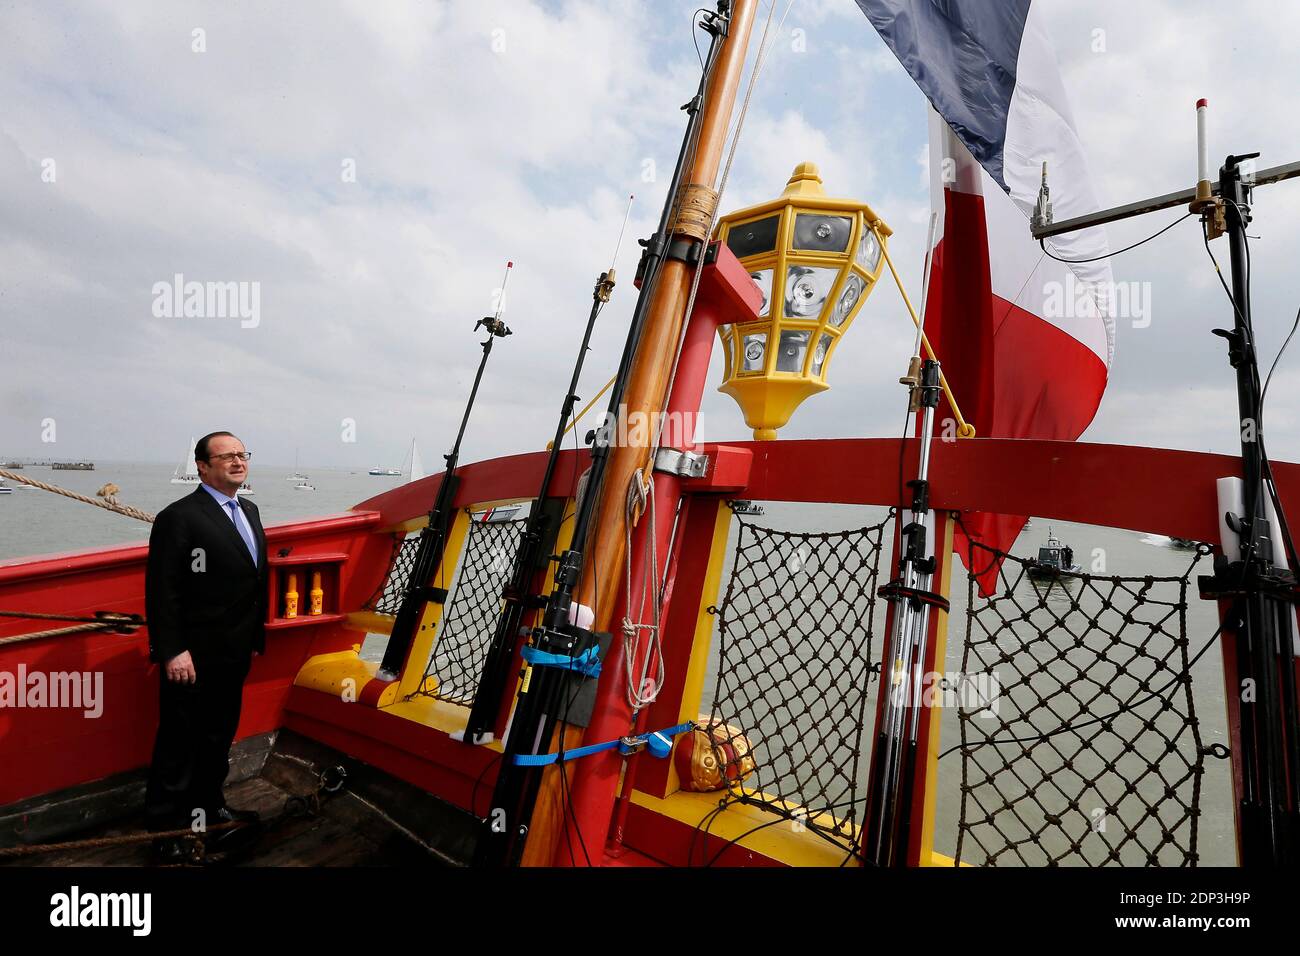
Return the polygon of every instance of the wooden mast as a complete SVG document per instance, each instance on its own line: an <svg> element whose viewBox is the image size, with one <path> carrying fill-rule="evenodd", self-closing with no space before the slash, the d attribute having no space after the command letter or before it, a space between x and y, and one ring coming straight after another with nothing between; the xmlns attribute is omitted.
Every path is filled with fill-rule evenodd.
<svg viewBox="0 0 1300 956"><path fill-rule="evenodd" d="M706 90L694 160L684 174L675 201L676 213L668 240L693 239L704 245L716 208L717 194L714 190L755 17L758 0L734 0L729 28ZM631 479L648 464L652 434L646 429L646 443L618 443L612 448L601 496L587 542L577 601L596 610L595 630L618 630L610 622L625 558L625 501ZM626 427L629 420L654 421L665 406L669 382L684 323L692 272L682 260L670 258L663 262L641 339L634 354L620 419L629 435L636 431ZM564 828L556 767L547 771L537 798L530 835L522 859L523 865L549 865ZM569 728L564 744L566 748L576 745L582 735L582 728ZM623 680L622 671L608 670L602 680ZM603 848L588 847L595 863Z"/></svg>

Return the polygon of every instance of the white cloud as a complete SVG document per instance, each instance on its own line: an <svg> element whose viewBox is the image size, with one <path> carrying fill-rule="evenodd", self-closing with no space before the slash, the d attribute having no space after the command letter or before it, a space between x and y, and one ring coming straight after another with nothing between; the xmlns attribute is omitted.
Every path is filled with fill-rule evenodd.
<svg viewBox="0 0 1300 956"><path fill-rule="evenodd" d="M654 230L699 70L688 27L694 5L630 2L356 3L316 9L86 3L73 18L54 5L6 6L0 21L0 233L4 387L0 453L39 454L37 422L55 407L80 445L68 454L174 459L178 444L216 415L256 423L261 462L285 461L296 444L307 459L367 466L398 457L413 433L430 449L449 441L480 352L471 325L488 311L506 258L516 261L507 318L517 334L496 349L465 451L466 460L542 447L554 425L596 279L608 262L629 190L638 196L618 264L619 288L599 324L580 392L590 396L615 369L634 300L635 240ZM1194 98L1210 96L1215 154L1260 148L1266 165L1300 158L1292 123L1297 71L1289 48L1300 11L1262 2L1239 4L1229 22L1212 3L1106 2L1081 7L1057 3L1054 33L1103 202L1120 202L1190 184ZM723 206L726 211L779 194L796 162L818 162L829 194L865 199L897 230L890 248L911 289L918 289L928 213L927 181L913 174L926 145L923 100L851 0L797 4L759 82ZM1116 278L1151 282L1156 315L1150 329L1121 328L1112 388L1088 438L1228 449L1233 419L1223 344L1208 333L1229 318L1192 223L1116 261ZM809 400L784 434L895 434L905 396L895 383L911 347L910 322L889 281L875 291L832 362L832 391ZM1259 192L1254 287L1261 348L1270 360L1300 300L1300 281L1290 263L1300 220L1300 187L1293 183ZM257 331L209 320L154 320L149 313L150 286L180 271L192 278L261 281L264 319ZM1280 458L1300 455L1300 423L1289 417L1297 376L1285 362L1270 400L1271 451ZM708 389L710 437L746 434L734 403ZM1113 228L1115 247L1154 231L1156 218ZM356 448L338 444L338 420L349 415L364 424ZM58 183L41 183L41 160L57 159ZM191 52L191 29L207 30L207 53ZM791 49L789 31L806 29L807 51ZM1090 51L1096 28L1106 29L1107 52ZM341 163L355 158L357 182L342 181ZM646 160L654 160L656 179L642 181Z"/></svg>

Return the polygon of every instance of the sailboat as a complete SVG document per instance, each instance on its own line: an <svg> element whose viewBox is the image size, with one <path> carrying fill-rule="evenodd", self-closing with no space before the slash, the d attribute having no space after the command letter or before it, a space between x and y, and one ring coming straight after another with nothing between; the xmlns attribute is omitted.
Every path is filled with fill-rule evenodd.
<svg viewBox="0 0 1300 956"><path fill-rule="evenodd" d="M410 455L411 462L408 483L418 481L426 476L419 454L415 439L413 437L411 446Z"/></svg>
<svg viewBox="0 0 1300 956"><path fill-rule="evenodd" d="M300 483L299 487L308 480L308 476L303 475L299 470L298 457L298 449L295 449L295 467L294 472L291 476L286 476L286 480Z"/></svg>
<svg viewBox="0 0 1300 956"><path fill-rule="evenodd" d="M196 441L192 436L181 464L177 466L171 479L172 484L188 485L197 486L200 482L196 462L194 456Z"/></svg>

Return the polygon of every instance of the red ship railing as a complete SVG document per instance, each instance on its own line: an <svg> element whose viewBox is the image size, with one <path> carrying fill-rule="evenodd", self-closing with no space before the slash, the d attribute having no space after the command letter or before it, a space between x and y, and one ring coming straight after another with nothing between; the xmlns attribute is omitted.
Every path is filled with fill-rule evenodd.
<svg viewBox="0 0 1300 956"><path fill-rule="evenodd" d="M435 475L361 503L350 514L272 527L267 531L278 568L334 567L328 619L277 624L249 682L241 737L283 726L300 731L480 814L494 775L495 751L450 739L466 708L418 694L434 635L419 654L413 653L398 685L382 685L353 649L363 632L382 632L384 619L362 608L384 581L395 537L419 525L441 479ZM1241 474L1236 458L1169 450L1076 443L977 439L935 443L931 476L939 542L951 541L951 513L987 511L1143 531L1212 542L1219 535L1215 479ZM695 718L701 709L702 672L715 623L705 610L717 602L731 517L726 498L890 506L898 503L900 454L907 480L915 457L897 438L708 444L709 476L686 481L664 632L667 679L646 720L651 729ZM36 630L31 622L0 620L0 672L101 670L106 678L104 722L88 727L82 716L59 711L0 711L0 762L24 769L0 781L0 806L142 767L149 757L156 693L143 630L133 635L91 635L7 645L3 638ZM140 545L0 564L0 609L48 612L107 610L142 613L144 548ZM684 863L700 812L715 796L681 793L671 764L638 755L636 776L619 811L621 845L669 863ZM536 491L546 456L536 452L463 466L457 508L529 499ZM726 841L758 810L734 807L736 825L710 840L722 863L839 863L807 834L774 827L733 845ZM932 850L935 760L918 761L915 814L927 824L917 829L909 857L913 864L943 863ZM584 457L566 452L549 493L570 497ZM1280 463L1273 467L1283 502L1300 500L1300 467ZM1234 685L1232 635L1223 635L1225 685ZM461 546L451 542L444 574L453 575ZM936 731L923 715L921 740L932 741ZM1234 776L1237 725L1229 709ZM940 590L952 588L951 565L936 583ZM931 641L929 671L942 647Z"/></svg>

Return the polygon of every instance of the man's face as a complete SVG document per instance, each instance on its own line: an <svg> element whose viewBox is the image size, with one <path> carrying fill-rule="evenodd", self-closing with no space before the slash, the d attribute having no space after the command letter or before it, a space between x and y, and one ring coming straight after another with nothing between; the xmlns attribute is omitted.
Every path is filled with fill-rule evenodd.
<svg viewBox="0 0 1300 956"><path fill-rule="evenodd" d="M228 495L233 495L240 485L247 479L248 464L233 454L245 452L244 444L237 438L230 436L219 436L208 440L208 462L198 461L197 465L201 480Z"/></svg>

